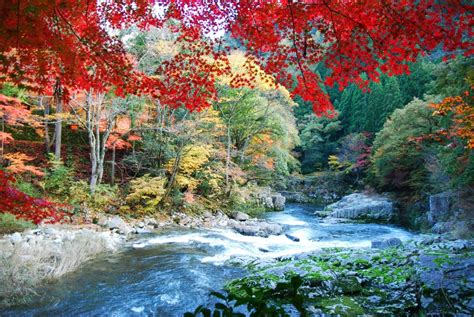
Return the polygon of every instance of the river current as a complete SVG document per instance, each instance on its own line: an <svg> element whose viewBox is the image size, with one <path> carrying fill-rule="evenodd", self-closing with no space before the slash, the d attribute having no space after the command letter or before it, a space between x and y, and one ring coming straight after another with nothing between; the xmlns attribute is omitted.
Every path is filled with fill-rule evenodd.
<svg viewBox="0 0 474 317"><path fill-rule="evenodd" d="M229 229L197 230L171 229L160 233L141 236L123 251L112 255L105 255L84 264L80 269L41 289L39 299L30 305L18 307L5 312L0 312L0 316L179 316L188 311L193 311L198 305L209 303L210 299L208 295L210 291L222 288L226 281L245 276L245 269L236 264L235 259L271 258L282 257L333 247L368 248L373 240L395 237L405 240L411 239L412 234L400 228L375 224L331 223L322 222L314 216L315 206L291 204L282 212L275 212L264 214L268 220L283 225L286 233L298 238L298 243L283 235L266 238L243 236Z"/></svg>

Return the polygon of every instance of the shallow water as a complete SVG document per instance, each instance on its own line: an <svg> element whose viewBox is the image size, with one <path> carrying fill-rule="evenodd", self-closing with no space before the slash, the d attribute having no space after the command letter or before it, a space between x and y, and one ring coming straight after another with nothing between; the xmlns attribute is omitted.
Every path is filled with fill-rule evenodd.
<svg viewBox="0 0 474 317"><path fill-rule="evenodd" d="M66 276L59 281L51 284L41 290L41 299L27 307L17 307L8 311L0 312L1 316L129 316L181 316L184 312L193 310L197 305L209 303L208 291L221 288L227 280L245 275L245 270L227 261L233 257L246 258L268 258L291 255L331 247L345 247L360 248L369 247L372 240L393 237L408 240L412 236L409 232L396 227L373 224L333 224L321 223L313 214L315 207L307 205L289 205L284 212L267 213L265 217L286 227L285 232L299 238L299 242L292 241L284 235L265 238L244 236L227 229L203 230L181 230L150 235L140 237L130 248L117 254L104 256L84 264L79 270Z"/></svg>

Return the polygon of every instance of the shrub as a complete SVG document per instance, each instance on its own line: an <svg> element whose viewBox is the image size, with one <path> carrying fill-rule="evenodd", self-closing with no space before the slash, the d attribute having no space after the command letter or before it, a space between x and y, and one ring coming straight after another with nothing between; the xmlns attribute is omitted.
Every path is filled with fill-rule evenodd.
<svg viewBox="0 0 474 317"><path fill-rule="evenodd" d="M15 187L22 192L32 197L40 198L41 197L41 193L39 189L33 184L31 182L20 179L17 178L17 180L15 184Z"/></svg>
<svg viewBox="0 0 474 317"><path fill-rule="evenodd" d="M24 231L24 230L33 228L36 226L30 221L21 219L17 219L13 214L7 213L0 213L0 234L8 234L10 233Z"/></svg>
<svg viewBox="0 0 474 317"><path fill-rule="evenodd" d="M126 202L128 203L133 210L141 212L150 213L155 211L162 198L165 193L165 185L167 181L164 177L152 177L148 174L145 175L130 182L130 189L129 193L126 198Z"/></svg>
<svg viewBox="0 0 474 317"><path fill-rule="evenodd" d="M63 199L69 196L69 190L74 183L73 173L74 173L73 169L64 165L61 161L57 161L51 160L52 167L46 174L42 182L42 186L47 193L52 196Z"/></svg>
<svg viewBox="0 0 474 317"><path fill-rule="evenodd" d="M71 185L69 190L70 202L75 205L86 205L90 209L97 211L104 211L109 208L115 205L117 201L119 191L117 185L113 186L106 184L97 184L93 195L90 192L89 185L85 180L80 180Z"/></svg>
<svg viewBox="0 0 474 317"><path fill-rule="evenodd" d="M13 177L9 176L5 172L0 170L0 212L8 212L14 215L18 218L29 220L37 224L44 222L52 223L57 222L63 219L65 214L59 211L59 207L65 207L67 206L58 205L42 199L32 197L20 191L12 186L15 181Z"/></svg>
<svg viewBox="0 0 474 317"><path fill-rule="evenodd" d="M116 185L113 186L108 184L100 184L96 186L94 193L91 198L92 208L96 210L100 210L104 211L108 208L110 208L117 203L118 194L119 194L118 186Z"/></svg>

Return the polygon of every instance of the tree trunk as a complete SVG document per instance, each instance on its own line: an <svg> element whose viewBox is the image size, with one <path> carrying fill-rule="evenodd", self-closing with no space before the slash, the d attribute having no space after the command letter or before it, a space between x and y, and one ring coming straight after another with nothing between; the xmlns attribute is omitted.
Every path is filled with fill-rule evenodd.
<svg viewBox="0 0 474 317"><path fill-rule="evenodd" d="M169 195L170 194L175 182L177 174L178 174L180 164L182 156L182 151L184 146L182 146L177 152L173 167L173 169L166 189L165 193L159 203L159 206L161 206Z"/></svg>
<svg viewBox="0 0 474 317"><path fill-rule="evenodd" d="M0 164L3 165L4 159L4 152L5 134L5 126L4 117L2 114L1 125L2 131L1 148Z"/></svg>
<svg viewBox="0 0 474 317"><path fill-rule="evenodd" d="M61 156L62 126L62 121L61 117L62 109L62 90L60 82L58 80L55 91L56 108L56 112L55 135L55 158L58 162L59 161L61 160Z"/></svg>
<svg viewBox="0 0 474 317"><path fill-rule="evenodd" d="M99 184L102 183L104 168L104 162L105 152L105 148L102 148L101 151L102 151L101 156L98 163L98 182Z"/></svg>
<svg viewBox="0 0 474 317"><path fill-rule="evenodd" d="M45 119L44 124L45 134L44 138L46 155L47 153L48 155L51 151L51 146L52 144L49 133L49 119L48 119L50 112L50 105L51 104L47 103L43 105L43 100L44 96L41 96L39 100L40 106L40 107L44 109L44 115Z"/></svg>
<svg viewBox="0 0 474 317"><path fill-rule="evenodd" d="M95 188L98 182L98 178L97 161L95 155L94 156L91 152L91 169L90 188L90 192L94 194Z"/></svg>
<svg viewBox="0 0 474 317"><path fill-rule="evenodd" d="M241 150L240 161L240 163L243 163L245 158L245 152L248 146L249 140L249 138L245 139L245 140Z"/></svg>
<svg viewBox="0 0 474 317"><path fill-rule="evenodd" d="M115 159L116 153L115 144L112 149L112 153L111 170L111 184L114 185L115 183Z"/></svg>
<svg viewBox="0 0 474 317"><path fill-rule="evenodd" d="M227 141L226 160L225 179L225 190L226 194L230 193L229 178L230 170L231 150L231 137L230 126L228 126L227 129Z"/></svg>

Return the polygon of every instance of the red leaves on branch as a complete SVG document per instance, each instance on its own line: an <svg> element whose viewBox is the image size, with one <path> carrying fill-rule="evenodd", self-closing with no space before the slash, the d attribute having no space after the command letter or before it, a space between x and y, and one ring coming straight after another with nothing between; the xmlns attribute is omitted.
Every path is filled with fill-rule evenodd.
<svg viewBox="0 0 474 317"><path fill-rule="evenodd" d="M119 94L134 93L151 94L170 106L185 106L193 111L208 107L217 94L212 82L219 72L227 71L205 56L213 56L218 63L225 63L227 52L211 39L203 40L205 36L214 37L226 30L257 60L262 69L291 91L312 102L316 113L323 113L332 108L320 78L313 72L314 65L323 61L332 72L324 83L331 86L337 83L341 89L353 82L364 88L369 80L378 81L381 72L391 75L408 73L407 62L414 61L419 55L438 48L448 53L462 52L466 55L473 55L473 6L466 1L403 0L397 1L371 0L363 1L329 0L279 1L228 0L224 1L189 0L51 1L37 0L4 0L0 7L0 80L9 80L43 92L50 90L59 78L65 89L65 99L69 90L93 88L100 92L115 86ZM134 25L141 27L160 26L169 19L177 20L182 35L179 40L186 42L180 53L158 70L159 78L150 78L136 72L119 39L113 35L115 30Z"/></svg>
<svg viewBox="0 0 474 317"><path fill-rule="evenodd" d="M116 133L114 133L110 135L106 142L106 148L111 149L116 148L114 149L121 150L131 148L132 146L130 143L120 138L120 134Z"/></svg>
<svg viewBox="0 0 474 317"><path fill-rule="evenodd" d="M31 111L27 109L27 108L20 100L16 98L10 97L0 94L0 117L4 120L6 124L13 125L17 125L30 122Z"/></svg>
<svg viewBox="0 0 474 317"><path fill-rule="evenodd" d="M457 138L461 140L465 148L470 150L474 150L474 108L472 105L472 99L474 98L467 93L464 98L460 96L446 98L441 102L437 104L433 104L432 106L435 110L433 115L448 119L449 121L447 128L440 129L434 133L423 137L440 142L449 143L449 145L455 146L454 140ZM471 104L468 103L470 98Z"/></svg>
<svg viewBox="0 0 474 317"><path fill-rule="evenodd" d="M64 218L65 214L57 209L62 206L60 206L42 199L32 197L18 190L11 185L16 180L11 176L7 175L4 171L0 170L0 212L7 212L12 214L19 218L30 220L37 224L42 223L54 223L60 221Z"/></svg>

